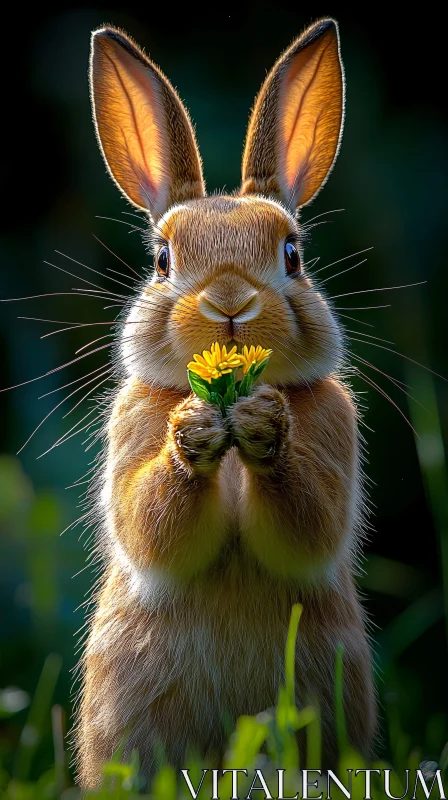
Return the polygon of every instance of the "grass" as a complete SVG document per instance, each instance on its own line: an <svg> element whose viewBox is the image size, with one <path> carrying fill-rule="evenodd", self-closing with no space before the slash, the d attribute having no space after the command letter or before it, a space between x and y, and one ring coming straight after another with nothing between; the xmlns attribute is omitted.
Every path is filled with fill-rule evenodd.
<svg viewBox="0 0 448 800"><path fill-rule="evenodd" d="M311 705L299 710L295 701L295 660L296 644L302 607L295 604L292 611L285 652L285 684L279 688L277 707L253 716L240 716L229 742L223 765L223 769L248 769L248 777L240 775L238 781L238 797L246 798L251 786L255 770L259 768L274 798L278 794L278 769L284 769L284 797L293 797L301 785L300 768L315 769L320 763L321 734L318 709ZM51 707L52 694L61 668L61 658L50 654L45 662L19 743L12 777L0 768L1 797L10 800L81 800L81 792L69 783L63 733L63 710L58 706ZM133 753L130 763L123 764L118 751L114 758L104 766L101 789L85 793L82 797L118 800L137 798L151 800L186 800L192 796L184 779L168 764L161 765L148 794L138 793L142 786L137 752ZM348 745L343 706L343 646L339 645L336 653L334 694L337 738L341 755L337 776L346 786L348 769L389 769L393 766L383 760L369 765ZM404 774L406 769L414 770L421 765L421 753L415 748L405 752L401 746L406 742L396 718L392 713L389 717L390 737L395 744L394 754L397 758L389 787L396 798L405 794ZM28 780L31 764L37 756L46 716L51 711L55 758L53 767L34 782ZM193 756L185 760L193 790L202 785L200 797L212 797L212 778L210 770L201 780L206 765ZM434 769L439 767L448 779L448 745L441 754L438 764L425 763L430 787ZM232 774L220 776L218 787L221 800L233 797ZM307 764L301 762L296 733L304 728L307 733ZM372 798L385 797L383 784L377 775L372 775ZM351 795L354 800L364 798L364 783L353 781ZM330 797L340 800L347 796L335 783ZM251 796L264 797L260 792L261 785L259 777ZM428 796L421 785L415 796L417 800ZM309 797L318 796L320 789L309 790Z"/></svg>

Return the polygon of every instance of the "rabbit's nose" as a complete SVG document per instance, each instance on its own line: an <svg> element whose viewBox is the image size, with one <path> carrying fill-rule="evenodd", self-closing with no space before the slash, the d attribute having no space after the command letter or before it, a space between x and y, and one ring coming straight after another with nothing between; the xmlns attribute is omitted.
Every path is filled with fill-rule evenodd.
<svg viewBox="0 0 448 800"><path fill-rule="evenodd" d="M207 319L220 322L225 322L230 319L236 322L248 322L256 318L259 314L261 310L261 304L258 297L258 290L250 288L250 290L234 297L221 297L219 292L205 290L200 294L198 306L199 313Z"/></svg>

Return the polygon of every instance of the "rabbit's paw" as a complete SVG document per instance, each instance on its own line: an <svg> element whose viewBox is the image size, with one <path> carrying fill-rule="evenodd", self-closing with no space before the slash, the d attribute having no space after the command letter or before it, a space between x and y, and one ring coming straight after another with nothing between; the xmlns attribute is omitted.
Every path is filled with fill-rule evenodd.
<svg viewBox="0 0 448 800"><path fill-rule="evenodd" d="M194 396L190 396L174 409L170 418L170 430L176 453L181 462L195 473L206 474L212 472L218 465L221 458L230 446L230 435L219 408Z"/></svg>
<svg viewBox="0 0 448 800"><path fill-rule="evenodd" d="M272 467L280 455L287 439L290 427L290 414L287 401L283 395L273 387L263 385L256 388L251 396L239 399L229 410L229 414L234 440L239 449L242 460L250 467L263 470Z"/></svg>

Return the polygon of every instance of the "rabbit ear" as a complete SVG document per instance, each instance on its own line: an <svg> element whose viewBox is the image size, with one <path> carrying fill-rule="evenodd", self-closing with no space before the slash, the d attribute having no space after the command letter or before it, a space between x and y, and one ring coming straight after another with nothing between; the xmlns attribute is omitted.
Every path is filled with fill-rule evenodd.
<svg viewBox="0 0 448 800"><path fill-rule="evenodd" d="M284 53L268 75L257 98L249 124L242 166L242 194L259 193L273 196L294 209L311 201L327 178L336 158L342 133L344 104L344 75L339 50L338 24L332 19L323 19L308 28Z"/></svg>
<svg viewBox="0 0 448 800"><path fill-rule="evenodd" d="M113 28L107 27L96 31L92 34L90 69L90 82L94 121L99 143L107 166L113 178L126 197L139 208L149 211L155 221L173 204L203 196L205 191L199 154L189 117L176 92L163 74L125 34Z"/></svg>

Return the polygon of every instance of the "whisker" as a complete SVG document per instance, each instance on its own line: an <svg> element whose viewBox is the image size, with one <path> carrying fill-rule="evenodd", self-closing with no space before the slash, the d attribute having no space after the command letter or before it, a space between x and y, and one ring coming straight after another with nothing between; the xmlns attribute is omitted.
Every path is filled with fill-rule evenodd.
<svg viewBox="0 0 448 800"><path fill-rule="evenodd" d="M69 415L89 396L108 380L111 378L110 374L112 370L112 367L109 367L102 373L98 376L96 376L95 380L103 376L104 375L108 375L81 398L69 411L64 414L62 418L65 419Z"/></svg>
<svg viewBox="0 0 448 800"><path fill-rule="evenodd" d="M138 230L144 233L147 231L145 229L127 222L122 220L117 219L104 216L96 215L96 218L105 220L112 221L128 226L135 230Z"/></svg>
<svg viewBox="0 0 448 800"><path fill-rule="evenodd" d="M317 256L302 264L302 267L308 267L308 270L312 269L313 266L319 261L321 257L319 256ZM312 265L310 269L310 264Z"/></svg>
<svg viewBox="0 0 448 800"><path fill-rule="evenodd" d="M374 310L378 309L391 308L391 304L386 304L384 305L380 305L364 307L339 307L333 306L333 310L338 311L336 312L343 311Z"/></svg>
<svg viewBox="0 0 448 800"><path fill-rule="evenodd" d="M355 291L334 296L328 299L333 300L338 299L344 297L374 292L378 292L401 289L410 288L423 285L427 283L427 281L421 281L419 282L396 286L374 288Z"/></svg>
<svg viewBox="0 0 448 800"><path fill-rule="evenodd" d="M85 483L90 483L91 477L97 467L95 462L92 467L85 472L83 476L72 484L64 488L67 489L74 488L78 485L81 485ZM96 409L92 409L92 411L94 410Z"/></svg>
<svg viewBox="0 0 448 800"><path fill-rule="evenodd" d="M127 274L120 272L122 271L115 270L109 267L106 267L107 272L109 272L131 280L137 285L142 282L143 278L140 278L140 280L138 280L131 275L131 276L125 275ZM132 291L134 291L136 287L132 287ZM109 276L104 276L107 277Z"/></svg>
<svg viewBox="0 0 448 800"><path fill-rule="evenodd" d="M320 285L324 285L329 282L329 281L354 269L367 262L367 258L362 260L354 265L349 267L334 274L330 276L323 281L321 281Z"/></svg>
<svg viewBox="0 0 448 800"><path fill-rule="evenodd" d="M305 230L313 228L319 226L323 224L328 224L332 222L332 220L324 220L326 221L321 221L316 223L310 224L307 223L301 227L305 229Z"/></svg>
<svg viewBox="0 0 448 800"><path fill-rule="evenodd" d="M57 324L61 324L73 326L74 327L79 326L81 327L87 323L81 323L69 321L55 320L54 319L40 318L25 316L19 315L17 319L32 321L36 321ZM90 323L93 324L107 324L105 323Z"/></svg>
<svg viewBox="0 0 448 800"><path fill-rule="evenodd" d="M138 219L143 223L148 222L147 218L143 217L136 213L122 211L121 213L124 215L130 216L134 217Z"/></svg>
<svg viewBox="0 0 448 800"><path fill-rule="evenodd" d="M121 300L126 304L130 303L133 299L132 296L121 295L115 292L110 292L99 287L96 289L89 289L90 292L94 293L94 296L100 296L99 293L107 294L109 296L100 298L108 300L110 298ZM138 306L136 301L133 302L134 307L146 308L158 308L160 304L160 300L158 303L155 299L151 300L140 295L137 298L138 303L142 303L143 305ZM195 309L195 304L188 302L183 298L183 293L171 284L174 288L174 294L181 299L176 302L182 308L184 308L189 311ZM86 290L74 287L73 289L76 293L85 292ZM165 295L164 297L165 301L167 299ZM170 283L166 278L166 282ZM153 287L147 287L148 289Z"/></svg>
<svg viewBox="0 0 448 800"><path fill-rule="evenodd" d="M283 357L292 365L298 374L300 378L304 383L310 392L312 396L315 403L316 403L316 399L311 386L308 381L304 378L299 369L286 354L282 351L281 347L282 346L286 346L284 342L281 342L273 337L281 346L278 347L278 350ZM295 356L300 355L292 351ZM291 349L290 347L286 349Z"/></svg>
<svg viewBox="0 0 448 800"><path fill-rule="evenodd" d="M121 301L121 305L125 305L129 303L131 298L120 295L101 289L92 289L88 290L83 288L73 287L71 292L75 293L75 296L92 297L96 299L100 299L106 301L114 300L116 303Z"/></svg>
<svg viewBox="0 0 448 800"><path fill-rule="evenodd" d="M357 367L356 369L357 373L361 376L363 380L374 388L390 402L397 410L409 426L417 438L420 438L407 417L399 406L395 402L385 390L381 387L369 376L368 376Z"/></svg>
<svg viewBox="0 0 448 800"><path fill-rule="evenodd" d="M58 334L67 332L71 330L76 330L82 328L93 326L101 325L112 326L120 323L112 322L105 322L87 323L77 323L68 327L51 331L39 337L42 340Z"/></svg>
<svg viewBox="0 0 448 800"><path fill-rule="evenodd" d="M12 390L44 378L49 376L89 356L106 348L111 346L112 342L108 344L104 345L97 348L73 359L58 367L52 369L41 375L23 382L17 384L9 387L1 388L0 393Z"/></svg>
<svg viewBox="0 0 448 800"><path fill-rule="evenodd" d="M394 347L396 346L394 342L386 339L362 332L357 331L350 329L346 328L344 329L346 333L354 334L384 342L393 345Z"/></svg>
<svg viewBox="0 0 448 800"><path fill-rule="evenodd" d="M288 341L283 337L277 338L273 335L274 340L278 342L297 357L308 365L308 367L312 367L311 366L310 362L301 354L289 346ZM295 367L302 379L304 379L300 371Z"/></svg>
<svg viewBox="0 0 448 800"><path fill-rule="evenodd" d="M376 327L372 324L358 319L348 315L338 313L338 317L341 317L345 319L348 319L362 325L370 327Z"/></svg>
<svg viewBox="0 0 448 800"><path fill-rule="evenodd" d="M70 438L73 438L69 434L77 428L81 423L95 412L97 412L97 407L95 406L91 409L65 433L46 451L39 456L39 458L47 454L51 450L56 447L61 445ZM91 421L81 429L77 431L73 435L80 432L93 423ZM71 488L79 483L75 482L71 487L65 487L67 488ZM87 481L90 482L90 479Z"/></svg>
<svg viewBox="0 0 448 800"><path fill-rule="evenodd" d="M103 364L85 375L70 382L62 386L56 388L39 396L38 398L39 400L64 389L87 378L103 369L104 369L105 365Z"/></svg>
<svg viewBox="0 0 448 800"><path fill-rule="evenodd" d="M88 343L82 346L75 351L75 354L77 354L99 341L103 340L112 336L114 336L114 333L110 333L105 335L104 335L95 339ZM126 337L129 338L131 337Z"/></svg>
<svg viewBox="0 0 448 800"><path fill-rule="evenodd" d="M353 253L328 264L322 267L314 273L314 275L318 274L318 273L346 260L374 249L373 247L369 247L359 251Z"/></svg>
<svg viewBox="0 0 448 800"><path fill-rule="evenodd" d="M402 285L400 286L384 287L362 290L331 296L326 296L326 301L330 304L335 300L339 298L366 293L380 291L409 288L425 284L427 281L422 281L417 283ZM312 300L303 305L303 307L308 308L320 303L322 299L318 299ZM302 292L302 295L310 294L311 295L315 294L315 289L312 287L305 287ZM278 304L279 305L286 300L282 297ZM270 307L275 309L276 304ZM334 306L330 305L330 308Z"/></svg>
<svg viewBox="0 0 448 800"><path fill-rule="evenodd" d="M17 453L18 456L23 450L36 433L45 422L58 408L75 394L83 389L87 385L97 380L98 376L94 376L96 377L86 383L72 391L69 395L62 399L41 421L36 427Z"/></svg>
<svg viewBox="0 0 448 800"><path fill-rule="evenodd" d="M95 424L94 422L88 422L86 425L73 433L69 436L65 437L51 445L52 446L36 457L36 461L45 456L57 447L59 447L67 442L79 433L81 433L91 426ZM91 410L96 412L96 407ZM88 479L87 483L91 483ZM77 484L73 484L74 487Z"/></svg>
<svg viewBox="0 0 448 800"><path fill-rule="evenodd" d="M36 295L28 296L13 298L8 298L0 299L0 302L4 303L9 302L14 302L35 299L51 297L74 296L72 291L68 292L61 292L45 293Z"/></svg>
<svg viewBox="0 0 448 800"><path fill-rule="evenodd" d="M112 294L108 290L103 288L96 284L63 268L48 261L44 260L43 263L52 267L56 269L89 285L94 287L100 291L105 294Z"/></svg>
<svg viewBox="0 0 448 800"><path fill-rule="evenodd" d="M336 209L329 211L323 212L317 215L306 221L307 222L302 225L302 227L306 227L309 223L321 217L332 213L336 213L345 211L345 209L340 208L342 209Z"/></svg>
<svg viewBox="0 0 448 800"><path fill-rule="evenodd" d="M128 290L133 291L133 287L116 279L104 274L100 271L93 268L65 254L58 250L55 250L56 253L78 265L115 283L122 286Z"/></svg>
<svg viewBox="0 0 448 800"><path fill-rule="evenodd" d="M141 280L141 277L138 272L134 269L126 262L109 248L99 237L94 234L91 235L112 255L130 270L136 276L138 280ZM132 215L135 216L137 215Z"/></svg>
<svg viewBox="0 0 448 800"><path fill-rule="evenodd" d="M408 356L405 355L400 352L384 346L385 345L380 345L373 342L356 339L352 337L351 340L360 342L385 350L401 357L419 367L429 372L439 378L440 378L448 383L448 378L438 373L426 366Z"/></svg>
<svg viewBox="0 0 448 800"><path fill-rule="evenodd" d="M406 390L411 388L408 384L390 375L377 367L367 360L363 358L358 355L351 353L351 357L377 372L382 375L391 382L397 388L422 407L421 403Z"/></svg>

